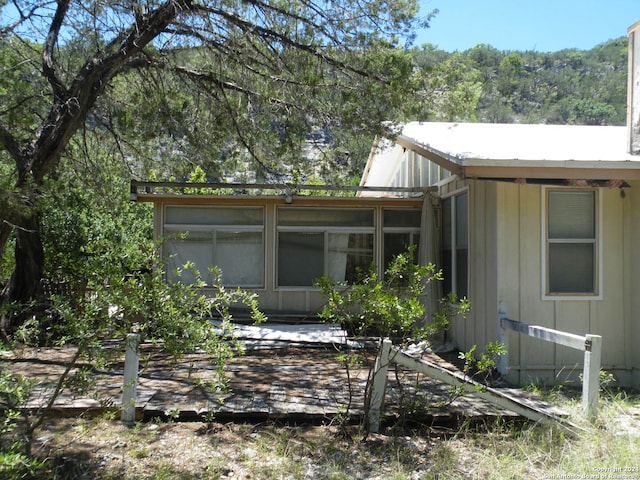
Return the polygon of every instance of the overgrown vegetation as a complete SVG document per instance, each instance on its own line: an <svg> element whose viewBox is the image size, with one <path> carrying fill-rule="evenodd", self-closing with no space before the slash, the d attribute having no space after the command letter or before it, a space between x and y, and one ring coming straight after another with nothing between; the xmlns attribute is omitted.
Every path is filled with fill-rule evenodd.
<svg viewBox="0 0 640 480"><path fill-rule="evenodd" d="M450 313L454 310L463 316L471 306L466 299L457 300L454 296L447 299L448 307L455 304L455 308L444 309L439 312L426 312L424 297L429 283L443 280L442 271L437 269L435 264L421 265L414 261L414 248L394 256L381 279L373 266L367 271L361 271L358 280L351 285L336 281L326 275L315 283L327 297L327 301L319 316L327 322L337 323L351 335L357 337L367 337L371 336L391 338L397 343L416 342L427 339L440 332L448 326Z"/></svg>
<svg viewBox="0 0 640 480"><path fill-rule="evenodd" d="M367 272L360 272L360 278L353 284L340 283L325 275L316 282L328 299L319 317L328 322L338 324L356 339L380 338L389 339L401 347L422 344L421 353L426 352L436 336L445 330L454 316L465 316L472 304L465 298L459 300L454 295L450 295L440 301L441 308L437 311L427 313L424 300L429 284L443 279L442 273L434 264L420 265L415 261L413 247L393 257L382 278L378 276L374 265ZM464 373L470 376L479 376L486 382L496 369L498 356L507 352L499 342L492 342L483 347L483 352L477 359L476 344L467 352L459 353L465 363ZM408 400L401 394L400 417L410 416L409 412L424 415L432 406L420 399L420 389L416 388ZM362 353L356 349L340 353L338 357L345 368L349 379L351 369L363 365ZM364 415L361 423L365 432L371 428L368 421L371 402L374 371L370 369L364 392ZM462 395L463 389L451 387L450 401ZM341 419L343 425L349 421L351 402L349 402ZM414 387L419 384L420 375L416 375ZM403 392L408 391L399 380L399 386ZM353 390L354 386L350 382L349 389Z"/></svg>
<svg viewBox="0 0 640 480"><path fill-rule="evenodd" d="M253 319L258 322L264 319L257 306L256 296L241 290L227 290L222 286L220 272L214 272L214 292L208 296L201 292L202 282L186 284L166 282L156 254L150 250L146 264L151 268L128 275L113 276L86 284L87 293L67 297L58 295L51 297L46 313L24 322L15 335L16 345L6 345L5 349L49 345L68 348L73 353L69 359L60 358L65 367L61 374L47 380L47 384L39 384L28 378L3 372L0 381L0 449L2 461L10 464L5 471L17 475L24 467L29 471L42 465L32 460L34 437L52 419L54 403L64 396L96 396L93 369L106 368L121 359L127 333L134 331L140 334L143 341L161 344L163 351L171 355L177 360L185 353L197 351L208 357L217 374L215 380L207 387L222 390L227 387L223 368L233 356L243 351L243 345L233 338L230 308L243 304L251 309ZM213 316L220 320L218 326L211 322ZM112 400L98 398L102 403Z"/></svg>
<svg viewBox="0 0 640 480"><path fill-rule="evenodd" d="M550 425L514 425L499 423L480 427L462 424L454 429L419 427L386 435L370 435L365 439L356 426L349 427L351 435L339 435L339 430L332 426L292 425L268 422L262 424L222 423L145 423L128 429L105 418L58 420L43 432L43 439L38 445L36 459L48 457L51 461L46 469L31 468L42 477L63 480L74 478L111 479L218 479L223 478L252 479L357 479L370 478L402 480L490 478L496 480L531 478L578 478L590 475L594 478L635 478L638 474L637 452L640 447L640 397L623 391L610 391L603 397L600 426L584 425L584 431L576 436L567 435ZM579 421L580 403L569 389L554 393L558 405L568 410ZM29 478L25 465L24 476L9 477L5 473L10 457L0 467L3 478Z"/></svg>

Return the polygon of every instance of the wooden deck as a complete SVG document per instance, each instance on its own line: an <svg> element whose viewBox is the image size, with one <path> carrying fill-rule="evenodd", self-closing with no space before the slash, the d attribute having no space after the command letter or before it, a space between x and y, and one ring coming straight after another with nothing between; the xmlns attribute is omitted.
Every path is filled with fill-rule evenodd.
<svg viewBox="0 0 640 480"><path fill-rule="evenodd" d="M349 413L357 420L364 412L364 390L369 370L375 359L376 350L362 349L355 352L363 356L364 364L347 370L337 357L348 348L343 342L323 338L318 341L308 341L298 338L259 338L247 339L247 353L230 361L224 370L230 390L226 392L213 391L208 385L215 378L215 367L204 354L190 354L176 364L157 347L142 344L136 419L174 416L187 421L213 417L219 420L232 419L277 419L313 422L329 421L337 415ZM518 419L516 414L469 395L451 399L450 386L401 368L389 370L384 415L389 419L396 419L402 410L422 422L439 424L456 423L462 419L485 421L498 418ZM19 357L7 359L7 365L12 371L39 380L27 408L42 408L72 352L70 349L51 349L24 350ZM123 363L116 363L108 369L94 371L97 396L75 398L64 394L53 406L59 415L75 415L119 407L121 400ZM452 369L457 368L439 355L426 353L428 360ZM528 402L524 392L513 388L511 393ZM538 408L551 408L538 401Z"/></svg>

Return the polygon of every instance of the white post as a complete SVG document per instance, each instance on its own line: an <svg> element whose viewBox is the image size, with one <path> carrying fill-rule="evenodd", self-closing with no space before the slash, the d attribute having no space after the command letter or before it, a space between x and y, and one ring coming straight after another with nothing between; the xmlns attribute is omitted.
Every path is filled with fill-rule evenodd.
<svg viewBox="0 0 640 480"><path fill-rule="evenodd" d="M392 342L388 339L383 339L381 343L379 352L375 363L370 396L369 401L369 410L368 414L369 422L369 431L376 434L379 430L387 379L387 375L390 358L390 353Z"/></svg>
<svg viewBox="0 0 640 480"><path fill-rule="evenodd" d="M591 421L596 421L598 413L599 383L599 378L601 362L601 357L602 337L598 335L593 335L587 334L585 344L582 399L583 411Z"/></svg>
<svg viewBox="0 0 640 480"><path fill-rule="evenodd" d="M135 423L135 411L137 395L138 374L139 366L139 334L135 333L129 333L126 339L126 347L123 384L122 405L122 410L121 419L124 424L131 425Z"/></svg>
<svg viewBox="0 0 640 480"><path fill-rule="evenodd" d="M506 353L499 356L497 368L499 373L504 376L508 373L509 365L509 332L503 324L503 319L508 319L502 302L500 301L498 311L499 331L499 342L504 346Z"/></svg>

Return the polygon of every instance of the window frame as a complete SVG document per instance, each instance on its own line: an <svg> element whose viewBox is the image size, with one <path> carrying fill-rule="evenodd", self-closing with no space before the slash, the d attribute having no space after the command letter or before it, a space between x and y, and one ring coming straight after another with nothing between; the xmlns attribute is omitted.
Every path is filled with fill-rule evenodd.
<svg viewBox="0 0 640 480"><path fill-rule="evenodd" d="M603 227L602 222L603 196L598 188L544 187L542 191L541 239L542 257L541 291L543 300L563 300L582 301L601 300L603 296L602 262L603 258ZM580 292L572 293L562 292L554 293L550 291L549 244L560 244L564 243L585 244L594 244L593 277L594 284L592 292ZM594 230L595 238L591 239L585 238L567 238L549 239L549 193L562 191L573 192L593 192L595 197L594 202Z"/></svg>
<svg viewBox="0 0 640 480"><path fill-rule="evenodd" d="M399 207L382 207L380 215L381 220L380 247L380 258L377 262L380 271L379 275L383 277L388 267L387 260L387 235L400 234L407 234L409 237L409 246L416 246L415 259L417 262L419 252L422 229L422 209L419 210ZM417 212L419 219L419 223L417 226L407 225L395 225L389 226L385 221L385 212ZM407 251L401 250L393 255Z"/></svg>
<svg viewBox="0 0 640 480"><path fill-rule="evenodd" d="M280 206L276 210L274 266L273 271L273 284L275 289L283 291L320 290L312 285L280 285L279 280L280 274L279 270L280 256L280 233L319 233L323 235L323 275L329 274L330 252L330 245L329 238L331 234L362 234L371 235L372 239L372 251L371 249L372 262L376 259L377 241L376 235L377 213L376 208L372 207L347 207L348 210L369 210L372 214L372 226L358 226L354 227L331 225L281 225L280 216L280 211L284 209L293 209L296 207ZM340 211L340 208L331 207L327 208L313 207L306 207L303 209L323 211L335 209Z"/></svg>
<svg viewBox="0 0 640 480"><path fill-rule="evenodd" d="M259 275L260 283L256 284L242 284L222 282L225 287L235 288L236 287L247 289L264 289L266 285L266 265L267 257L265 233L266 213L266 209L262 206L214 206L194 205L166 204L163 210L163 236L168 237L192 232L203 233L207 233L211 235L211 239L209 243L214 260L215 260L218 241L218 233L259 233L261 237L261 243L262 259L261 257L262 268ZM211 208L229 210L242 210L251 209L260 210L261 224L225 224L201 223L196 224L190 223L166 223L167 215L167 209L175 207L189 209L206 209ZM168 261L166 248L164 245L162 255L166 265ZM208 276L208 272L200 272L204 279ZM213 287L208 281L204 288L209 288ZM167 277L170 272L164 272ZM224 269L223 271L223 281L224 279Z"/></svg>

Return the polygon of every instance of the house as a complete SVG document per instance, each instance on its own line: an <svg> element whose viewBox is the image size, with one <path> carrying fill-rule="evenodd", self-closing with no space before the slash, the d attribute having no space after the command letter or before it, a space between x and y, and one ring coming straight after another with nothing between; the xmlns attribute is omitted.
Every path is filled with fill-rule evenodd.
<svg viewBox="0 0 640 480"><path fill-rule="evenodd" d="M629 127L550 125L435 123L406 123L394 141L382 140L375 145L365 171L362 185L431 186L438 190L431 195L441 242L439 263L445 274L444 291L467 297L473 305L468 317L455 319L448 334L462 351L498 339L498 309L504 310L510 319L582 335L589 333L603 336L602 368L614 374L620 385L640 387L640 256L640 53L639 22L630 28ZM510 332L510 380L522 384L538 381L550 384L577 379L582 370L582 353Z"/></svg>
<svg viewBox="0 0 640 480"><path fill-rule="evenodd" d="M206 271L211 264L221 268L224 284L258 292L261 309L279 316L303 317L317 313L326 300L313 282L323 274L350 283L357 269L375 263L381 276L389 259L408 245L420 245L420 262L435 261L444 271L443 294L452 293L471 300L471 314L454 320L446 337L463 351L498 339L498 312L501 307L511 319L582 335L589 333L603 336L602 367L614 374L621 385L640 387L640 304L640 116L640 40L634 41L640 22L630 28L629 127L440 123L406 123L394 140L380 140L374 145L356 197L305 196L288 185L262 187L256 195L211 195L150 191L147 185L134 186L136 200L154 202L156 235L165 239L163 250L169 279L190 282L195 278L188 272L178 273L186 261L192 261L210 284ZM537 380L549 384L577 379L581 371L582 355L574 350L510 333L510 380L523 385ZM256 185L243 185L242 189L258 189ZM215 188L212 184L192 187Z"/></svg>

